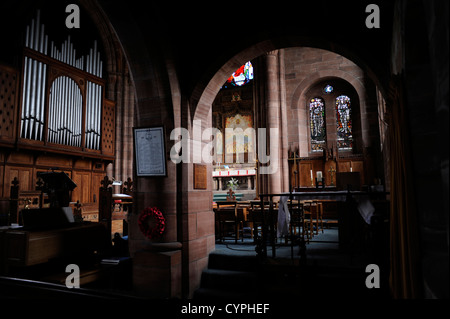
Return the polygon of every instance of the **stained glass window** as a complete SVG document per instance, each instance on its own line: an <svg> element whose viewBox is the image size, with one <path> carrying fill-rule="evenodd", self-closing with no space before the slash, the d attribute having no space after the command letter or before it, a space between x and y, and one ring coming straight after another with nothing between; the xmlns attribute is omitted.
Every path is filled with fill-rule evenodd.
<svg viewBox="0 0 450 319"><path fill-rule="evenodd" d="M324 102L322 98L314 98L310 100L309 107L310 123L311 145L311 151L321 151L325 147L326 141L325 116L325 106Z"/></svg>
<svg viewBox="0 0 450 319"><path fill-rule="evenodd" d="M247 62L247 63L243 65L230 76L226 82L224 86L225 88L231 86L242 86L250 82L253 78L253 67L251 63L252 62Z"/></svg>
<svg viewBox="0 0 450 319"><path fill-rule="evenodd" d="M349 97L345 95L342 95L336 98L336 108L337 130L337 145L339 149L352 149L353 145L352 129L351 112L351 102Z"/></svg>
<svg viewBox="0 0 450 319"><path fill-rule="evenodd" d="M324 92L324 93L328 94L332 93L334 89L333 86L329 85L326 85L323 90Z"/></svg>

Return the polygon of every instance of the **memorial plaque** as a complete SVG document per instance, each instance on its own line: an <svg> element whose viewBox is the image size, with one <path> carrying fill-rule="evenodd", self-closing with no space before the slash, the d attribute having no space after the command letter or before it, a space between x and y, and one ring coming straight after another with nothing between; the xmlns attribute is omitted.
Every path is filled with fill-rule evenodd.
<svg viewBox="0 0 450 319"><path fill-rule="evenodd" d="M194 189L207 189L207 169L206 165L196 164L194 164Z"/></svg>
<svg viewBox="0 0 450 319"><path fill-rule="evenodd" d="M163 127L153 127L149 128L135 128L134 131L135 153L136 157L136 170L137 176L166 176L165 142L164 139L164 131Z"/></svg>

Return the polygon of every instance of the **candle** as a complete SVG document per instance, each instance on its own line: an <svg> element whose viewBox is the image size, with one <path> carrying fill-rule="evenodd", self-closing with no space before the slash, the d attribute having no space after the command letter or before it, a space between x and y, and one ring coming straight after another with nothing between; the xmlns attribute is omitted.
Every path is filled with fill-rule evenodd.
<svg viewBox="0 0 450 319"><path fill-rule="evenodd" d="M310 170L311 180L313 180L313 174L312 170Z"/></svg>
<svg viewBox="0 0 450 319"><path fill-rule="evenodd" d="M322 181L322 171L317 171L316 173L317 181L320 181L318 182Z"/></svg>
<svg viewBox="0 0 450 319"><path fill-rule="evenodd" d="M350 172L352 172L352 167L350 167Z"/></svg>

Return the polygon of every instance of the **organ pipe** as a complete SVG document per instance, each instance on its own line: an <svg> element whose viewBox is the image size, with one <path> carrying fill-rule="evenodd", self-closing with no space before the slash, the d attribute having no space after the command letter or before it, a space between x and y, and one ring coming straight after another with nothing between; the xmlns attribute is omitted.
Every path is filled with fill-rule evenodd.
<svg viewBox="0 0 450 319"><path fill-rule="evenodd" d="M85 79L84 84L79 85L69 74L58 74L52 82L47 84L48 78L48 72L53 66L48 64L48 59L40 59L34 55L24 55L22 104L20 134L21 138L43 141L46 136L48 143L53 143L86 148L96 150L100 150L103 94L103 86L89 79ZM48 42L48 37L45 32L45 26L41 21L40 11L37 11L36 18L31 20L30 24L26 27L24 42L25 47L53 59L90 74L101 79L103 64L96 40L86 56L77 57L77 52L70 36L59 47L52 41ZM47 114L45 113L47 100L48 102ZM43 131L47 126L47 133ZM84 146L82 144L84 132Z"/></svg>

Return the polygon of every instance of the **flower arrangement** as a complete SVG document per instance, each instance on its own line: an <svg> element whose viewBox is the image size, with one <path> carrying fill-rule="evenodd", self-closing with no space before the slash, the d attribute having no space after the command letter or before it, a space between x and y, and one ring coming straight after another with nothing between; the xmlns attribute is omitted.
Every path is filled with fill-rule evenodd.
<svg viewBox="0 0 450 319"><path fill-rule="evenodd" d="M237 179L233 178L231 178L229 182L227 184L228 188L233 190L234 192L237 188L239 183Z"/></svg>
<svg viewBox="0 0 450 319"><path fill-rule="evenodd" d="M154 239L160 237L164 233L165 229L165 219L162 213L155 207L146 207L141 213L139 217L138 224L141 231L146 237L150 239Z"/></svg>

